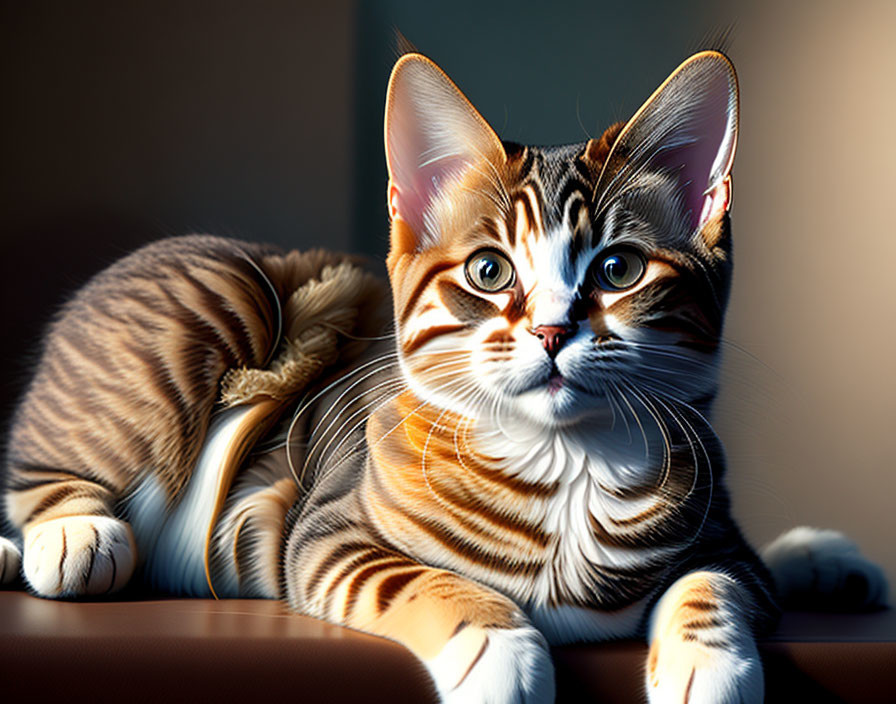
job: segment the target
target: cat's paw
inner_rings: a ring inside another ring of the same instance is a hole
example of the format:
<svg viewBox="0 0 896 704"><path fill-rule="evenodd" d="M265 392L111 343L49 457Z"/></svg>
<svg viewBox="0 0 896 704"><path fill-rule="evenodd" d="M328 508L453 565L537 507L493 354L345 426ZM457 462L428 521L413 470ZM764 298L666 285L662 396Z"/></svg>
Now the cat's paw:
<svg viewBox="0 0 896 704"><path fill-rule="evenodd" d="M38 595L54 598L104 594L116 591L126 584L134 570L136 551L133 535L128 524L118 519L93 516L70 516L46 521L29 528L25 533L23 566L26 580Z"/></svg>
<svg viewBox="0 0 896 704"><path fill-rule="evenodd" d="M17 579L20 573L21 561L21 554L17 546L11 541L0 536L0 585L5 585L11 583Z"/></svg>
<svg viewBox="0 0 896 704"><path fill-rule="evenodd" d="M649 704L760 704L764 697L764 680L762 668L755 642L749 636L736 643L711 640L689 640L683 636L656 640L650 650L646 675Z"/></svg>
<svg viewBox="0 0 896 704"><path fill-rule="evenodd" d="M856 545L840 532L806 527L797 527L781 535L761 551L762 557L773 574L782 602L796 607L841 610L860 610L878 608L887 604L887 581L882 569L863 556Z"/></svg>
<svg viewBox="0 0 896 704"><path fill-rule="evenodd" d="M470 626L463 629L448 642L437 656L426 662L443 702L447 704L539 704L554 702L554 672L547 644L542 634L531 626L512 629L489 628L483 629Z"/></svg>

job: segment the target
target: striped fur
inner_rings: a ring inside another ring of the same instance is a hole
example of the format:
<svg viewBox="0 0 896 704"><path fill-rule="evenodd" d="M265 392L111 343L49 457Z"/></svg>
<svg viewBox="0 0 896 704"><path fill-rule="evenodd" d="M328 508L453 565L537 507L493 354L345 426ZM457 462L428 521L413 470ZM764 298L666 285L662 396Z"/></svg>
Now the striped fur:
<svg viewBox="0 0 896 704"><path fill-rule="evenodd" d="M31 588L43 596L78 596L120 589L139 561L141 578L162 589L194 595L283 597L295 611L397 640L424 661L443 700L453 702L551 702L554 688L548 644L641 635L652 643L645 675L650 702L760 701L763 684L754 637L776 621L771 577L732 521L724 480L724 451L705 417L715 394L720 339L731 272L729 209L738 99L733 70L722 55L706 51L686 61L632 118L584 144L542 149L502 142L443 72L419 54L401 58L390 81L385 130L389 169L391 302L367 279L350 279L352 306L319 302L335 292L323 279L346 259L321 253L301 255L207 237L178 238L149 246L101 273L64 308L47 337L41 364L16 417L10 437L6 506L22 536L24 574ZM289 304L304 312L338 349L298 371L272 358L292 349L298 367L311 331L290 317ZM629 254L636 277L619 286L608 284L610 256ZM236 407L213 416L222 384L239 376ZM482 278L513 267L494 291L470 273L470 262L485 252ZM0 581L19 564L18 546L0 539ZM861 567L854 552L818 551L818 561ZM380 334L377 309L391 304L395 333ZM325 310L342 320L335 336Z"/></svg>

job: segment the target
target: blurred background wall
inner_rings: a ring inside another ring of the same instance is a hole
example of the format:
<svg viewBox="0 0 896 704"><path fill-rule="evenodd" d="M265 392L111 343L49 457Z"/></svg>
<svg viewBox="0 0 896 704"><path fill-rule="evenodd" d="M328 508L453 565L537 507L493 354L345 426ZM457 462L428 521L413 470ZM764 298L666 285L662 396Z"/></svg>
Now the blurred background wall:
<svg viewBox="0 0 896 704"><path fill-rule="evenodd" d="M397 28L445 68L504 138L533 143L578 142L629 116L678 63L718 30L734 25L729 51L739 71L742 93L742 130L735 170L734 226L736 263L717 425L728 449L736 514L755 543L763 542L792 525L806 523L846 530L896 578L896 453L892 440L896 416L894 277L896 230L891 213L896 155L893 136L896 5L886 0L755 2L633 0L626 4L596 0L547 3L450 1L336 0L325 3L141 0L129 2L1 2L0 14L0 257L4 335L0 420L9 413L44 324L58 301L103 265L144 242L169 234L205 231L302 247L321 245L382 255L387 241L381 111Z"/></svg>

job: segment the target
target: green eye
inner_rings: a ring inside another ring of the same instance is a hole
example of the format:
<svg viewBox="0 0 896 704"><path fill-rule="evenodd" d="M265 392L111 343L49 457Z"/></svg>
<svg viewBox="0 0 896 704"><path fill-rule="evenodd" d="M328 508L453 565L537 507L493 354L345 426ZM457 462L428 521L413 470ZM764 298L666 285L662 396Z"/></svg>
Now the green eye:
<svg viewBox="0 0 896 704"><path fill-rule="evenodd" d="M599 259L595 268L595 277L598 285L604 290L615 291L631 288L641 280L646 270L646 262L642 254L632 249L617 250Z"/></svg>
<svg viewBox="0 0 896 704"><path fill-rule="evenodd" d="M514 269L509 259L502 254L494 250L481 250L472 255L467 261L465 268L466 278L472 286L484 292L493 293L503 290L511 286L514 281Z"/></svg>

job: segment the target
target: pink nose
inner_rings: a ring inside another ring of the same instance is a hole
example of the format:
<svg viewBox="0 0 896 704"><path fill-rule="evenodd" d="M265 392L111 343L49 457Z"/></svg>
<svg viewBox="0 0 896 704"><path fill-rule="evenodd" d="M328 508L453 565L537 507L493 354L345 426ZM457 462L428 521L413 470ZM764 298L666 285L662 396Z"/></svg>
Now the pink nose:
<svg viewBox="0 0 896 704"><path fill-rule="evenodd" d="M530 332L540 339L547 353L552 357L556 355L566 338L572 334L572 328L567 326L543 325L530 330Z"/></svg>

